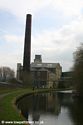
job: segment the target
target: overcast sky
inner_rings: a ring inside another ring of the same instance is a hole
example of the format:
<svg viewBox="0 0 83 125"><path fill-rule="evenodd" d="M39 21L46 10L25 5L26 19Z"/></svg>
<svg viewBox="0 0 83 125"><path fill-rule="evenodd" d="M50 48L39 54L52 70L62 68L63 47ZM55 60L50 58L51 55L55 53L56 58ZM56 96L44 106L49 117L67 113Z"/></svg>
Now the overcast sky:
<svg viewBox="0 0 83 125"><path fill-rule="evenodd" d="M51 62L55 63L59 62L61 64L63 71L69 71L73 64L73 53L80 44L81 43L83 43L83 0L0 0L0 66L8 66L16 70L17 63L22 63L23 61L23 56L24 42L25 32L26 14L32 14L32 28L31 55L31 62L33 61L35 54L41 54L43 62Z"/></svg>

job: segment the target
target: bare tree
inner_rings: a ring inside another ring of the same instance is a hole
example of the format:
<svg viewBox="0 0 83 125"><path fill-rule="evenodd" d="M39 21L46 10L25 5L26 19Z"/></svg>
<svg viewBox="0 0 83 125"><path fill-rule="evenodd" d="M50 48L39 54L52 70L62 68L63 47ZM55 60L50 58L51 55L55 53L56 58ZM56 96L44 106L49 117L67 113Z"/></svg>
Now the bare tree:
<svg viewBox="0 0 83 125"><path fill-rule="evenodd" d="M73 76L74 86L77 91L81 94L83 94L83 44L81 44L79 48L77 48L76 52L74 54L74 63L73 72Z"/></svg>
<svg viewBox="0 0 83 125"><path fill-rule="evenodd" d="M15 76L14 70L10 69L12 68L6 67L0 67L0 80L3 81L4 81L14 78Z"/></svg>

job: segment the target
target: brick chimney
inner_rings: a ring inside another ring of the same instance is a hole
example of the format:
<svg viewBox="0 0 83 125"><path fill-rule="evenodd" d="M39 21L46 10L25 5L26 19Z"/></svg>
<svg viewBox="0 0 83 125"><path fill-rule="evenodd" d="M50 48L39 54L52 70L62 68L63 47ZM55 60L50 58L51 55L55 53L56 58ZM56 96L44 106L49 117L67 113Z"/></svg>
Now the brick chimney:
<svg viewBox="0 0 83 125"><path fill-rule="evenodd" d="M27 14L26 17L26 23L25 36L24 50L23 66L23 71L30 72L30 65L31 51L31 18L32 18L31 14Z"/></svg>

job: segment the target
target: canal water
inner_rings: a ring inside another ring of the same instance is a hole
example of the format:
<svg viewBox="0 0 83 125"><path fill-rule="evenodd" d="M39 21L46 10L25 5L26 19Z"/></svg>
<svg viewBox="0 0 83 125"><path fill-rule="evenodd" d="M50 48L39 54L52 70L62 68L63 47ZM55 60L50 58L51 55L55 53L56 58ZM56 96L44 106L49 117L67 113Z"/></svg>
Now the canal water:
<svg viewBox="0 0 83 125"><path fill-rule="evenodd" d="M35 94L27 96L24 97L17 102L17 106L20 112L20 115L23 115L30 124L31 125L83 125L83 103L81 99L81 101L76 98L72 98L72 94L71 93L57 92L52 92L50 93L43 93Z"/></svg>

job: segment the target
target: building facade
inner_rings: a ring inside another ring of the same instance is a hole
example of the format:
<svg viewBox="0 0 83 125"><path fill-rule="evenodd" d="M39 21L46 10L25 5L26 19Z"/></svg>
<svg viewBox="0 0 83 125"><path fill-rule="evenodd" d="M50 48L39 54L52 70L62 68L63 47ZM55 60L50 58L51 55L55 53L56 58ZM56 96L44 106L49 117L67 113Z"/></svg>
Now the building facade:
<svg viewBox="0 0 83 125"><path fill-rule="evenodd" d="M57 87L58 81L60 80L62 71L62 68L59 63L44 63L43 64L41 55L35 55L34 63L33 61L31 64L31 69L33 81L34 86L40 87L53 88Z"/></svg>
<svg viewBox="0 0 83 125"><path fill-rule="evenodd" d="M35 55L35 57L34 62L31 63L30 68L31 73L32 77L32 83L34 87L41 88L56 88L59 80L60 80L62 72L62 68L59 63L44 63L43 64L41 55ZM19 81L22 77L22 68L21 64L18 64L17 67L17 78Z"/></svg>

